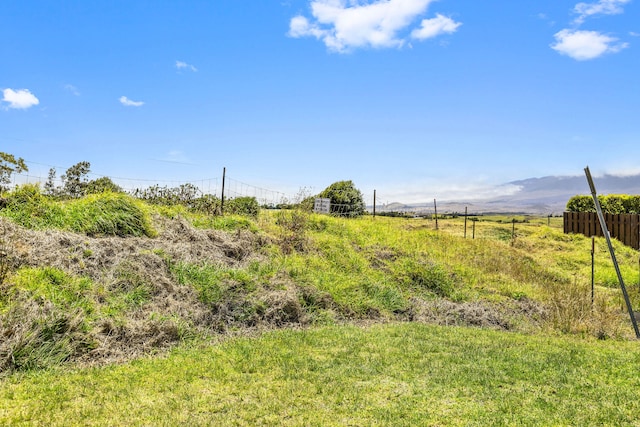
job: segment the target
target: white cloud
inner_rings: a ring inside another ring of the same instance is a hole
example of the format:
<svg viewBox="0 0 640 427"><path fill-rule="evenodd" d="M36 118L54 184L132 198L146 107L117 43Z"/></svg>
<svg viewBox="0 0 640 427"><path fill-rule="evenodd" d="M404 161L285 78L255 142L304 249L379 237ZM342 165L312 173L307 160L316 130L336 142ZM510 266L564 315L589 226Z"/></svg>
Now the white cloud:
<svg viewBox="0 0 640 427"><path fill-rule="evenodd" d="M125 106L128 106L139 107L145 104L141 101L133 101L129 99L125 96L121 96L119 99L120 103Z"/></svg>
<svg viewBox="0 0 640 427"><path fill-rule="evenodd" d="M425 13L432 0L311 0L310 4L313 21L301 15L291 18L289 35L296 38L311 36L323 41L329 50L342 53L365 47L382 48L402 47L406 42L407 36L404 32L408 30L413 21ZM437 27L436 35L454 31L460 25L441 15L429 20L424 20L421 28L417 29L414 38L423 39L422 33L427 35Z"/></svg>
<svg viewBox="0 0 640 427"><path fill-rule="evenodd" d="M593 3L586 3L582 2L577 4L574 8L574 13L578 14L578 17L573 21L578 24L582 24L587 18L597 15L610 15L619 14L624 13L623 6L631 1L629 0L600 0Z"/></svg>
<svg viewBox="0 0 640 427"><path fill-rule="evenodd" d="M563 29L554 35L556 42L550 46L558 52L577 60L587 60L594 59L608 53L615 53L627 47L629 43L619 43L617 38L611 37L595 31L587 31Z"/></svg>
<svg viewBox="0 0 640 427"><path fill-rule="evenodd" d="M176 61L175 66L178 70L182 70L185 69L190 70L194 72L196 72L198 71L196 67L192 65L182 61Z"/></svg>
<svg viewBox="0 0 640 427"><path fill-rule="evenodd" d="M64 84L64 89L70 92L74 95L76 96L80 96L80 92L79 91L75 86L70 84L66 84L65 86Z"/></svg>
<svg viewBox="0 0 640 427"><path fill-rule="evenodd" d="M3 97L2 101L9 103L8 108L15 109L27 109L35 105L39 104L38 98L34 95L27 89L21 89L15 90L8 88L3 90Z"/></svg>
<svg viewBox="0 0 640 427"><path fill-rule="evenodd" d="M475 201L515 195L521 191L523 187L511 184L495 185L486 182L472 183L453 183L434 179L432 180L405 184L400 187L397 186L383 187L378 190L378 194L385 194L383 203L392 202L408 203L413 204L427 204L431 206L435 197L439 202L466 201Z"/></svg>
<svg viewBox="0 0 640 427"><path fill-rule="evenodd" d="M457 29L462 24L440 14L436 14L436 18L422 20L420 28L412 31L411 36L416 39L423 40L428 38L432 38L445 33L449 34L454 33Z"/></svg>
<svg viewBox="0 0 640 427"><path fill-rule="evenodd" d="M626 167L618 167L614 172L606 173L606 174L614 176L623 178L626 177L630 177L640 175L640 168L636 166L630 166Z"/></svg>

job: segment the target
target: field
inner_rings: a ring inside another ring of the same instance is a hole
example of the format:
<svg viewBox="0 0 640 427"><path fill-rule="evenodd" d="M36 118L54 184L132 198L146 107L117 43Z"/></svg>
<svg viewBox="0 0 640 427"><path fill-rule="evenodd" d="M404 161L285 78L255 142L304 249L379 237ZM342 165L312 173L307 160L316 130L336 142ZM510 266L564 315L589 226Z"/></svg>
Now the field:
<svg viewBox="0 0 640 427"><path fill-rule="evenodd" d="M211 217L179 207L152 206L126 197L107 195L73 201L48 201L32 191L20 204L22 210L0 209L4 274L0 292L0 425L640 425L637 370L640 355L603 239L596 239L594 301L591 297L591 238L562 234L561 218L479 217L473 222L458 218L431 220L364 216L356 219L335 218L298 211L262 211L256 216ZM635 308L640 304L638 252L615 243L616 253ZM128 214L116 218L110 209Z"/></svg>

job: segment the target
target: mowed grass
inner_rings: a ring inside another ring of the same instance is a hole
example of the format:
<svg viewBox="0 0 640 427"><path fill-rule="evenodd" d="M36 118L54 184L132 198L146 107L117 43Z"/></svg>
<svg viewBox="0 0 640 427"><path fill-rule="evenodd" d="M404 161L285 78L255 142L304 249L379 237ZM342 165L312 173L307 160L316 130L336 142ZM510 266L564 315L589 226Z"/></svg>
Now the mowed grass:
<svg viewBox="0 0 640 427"><path fill-rule="evenodd" d="M205 425L228 426L257 425L323 426L522 425L588 425L631 426L640 424L639 376L640 352L637 342L596 341L524 335L467 328L443 327L407 323L361 327L352 326L270 332L256 338L233 338L220 344L183 347L162 358L138 360L124 365L87 369L41 371L11 376L0 382L0 425L108 425L112 426L167 425Z"/></svg>

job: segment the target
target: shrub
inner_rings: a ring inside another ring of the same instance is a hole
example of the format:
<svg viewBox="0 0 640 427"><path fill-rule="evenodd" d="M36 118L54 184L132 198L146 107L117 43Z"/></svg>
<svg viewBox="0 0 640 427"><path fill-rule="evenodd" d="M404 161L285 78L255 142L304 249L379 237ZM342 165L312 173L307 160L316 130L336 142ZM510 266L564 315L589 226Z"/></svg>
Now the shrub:
<svg viewBox="0 0 640 427"><path fill-rule="evenodd" d="M307 232L309 226L310 212L299 208L298 209L282 210L277 213L277 217L276 224L280 227L279 244L283 253L288 254L296 251L301 252L306 251L308 243Z"/></svg>
<svg viewBox="0 0 640 427"><path fill-rule="evenodd" d="M598 199L604 213L617 214L627 213L632 214L636 214L640 213L640 195L599 195ZM582 195L575 195L567 202L566 210L570 212L594 212L596 211L592 196Z"/></svg>
<svg viewBox="0 0 640 427"><path fill-rule="evenodd" d="M221 204L219 198L213 195L207 194L194 200L191 205L191 208L197 212L212 215L216 214L220 212Z"/></svg>
<svg viewBox="0 0 640 427"><path fill-rule="evenodd" d="M317 196L320 198L329 198L331 201L331 213L334 214L351 217L359 216L365 213L365 205L363 199L362 193L357 189L352 181L339 181L332 184Z"/></svg>
<svg viewBox="0 0 640 427"><path fill-rule="evenodd" d="M227 213L245 215L257 217L259 210L259 205L255 197L239 197L228 200L225 206L225 210Z"/></svg>
<svg viewBox="0 0 640 427"><path fill-rule="evenodd" d="M86 188L85 194L98 194L107 192L118 193L122 193L123 189L114 183L110 178L106 177L102 177L95 180L89 181Z"/></svg>
<svg viewBox="0 0 640 427"><path fill-rule="evenodd" d="M196 196L199 190L194 184L187 183L179 186L170 188L166 186L153 185L145 189L137 189L131 194L137 198L152 204L170 206L178 204L191 208L195 200L197 200Z"/></svg>

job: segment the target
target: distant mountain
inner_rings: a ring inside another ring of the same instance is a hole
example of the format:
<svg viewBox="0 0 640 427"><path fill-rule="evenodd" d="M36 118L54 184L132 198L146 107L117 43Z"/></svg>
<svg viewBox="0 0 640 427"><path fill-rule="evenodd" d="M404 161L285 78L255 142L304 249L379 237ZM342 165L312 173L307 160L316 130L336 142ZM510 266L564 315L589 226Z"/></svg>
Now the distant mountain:
<svg viewBox="0 0 640 427"><path fill-rule="evenodd" d="M505 186L517 186L520 190L510 195L482 200L463 200L452 202L438 202L438 213L463 213L466 207L470 213L503 213L548 214L558 215L563 212L569 199L573 196L581 194L586 195L591 194L585 176L548 176L540 178L532 178L506 183ZM640 194L640 174L627 176L606 175L593 178L598 194ZM398 211L418 214L425 213L433 213L433 204L409 205L398 203L394 203L377 209L379 211Z"/></svg>

